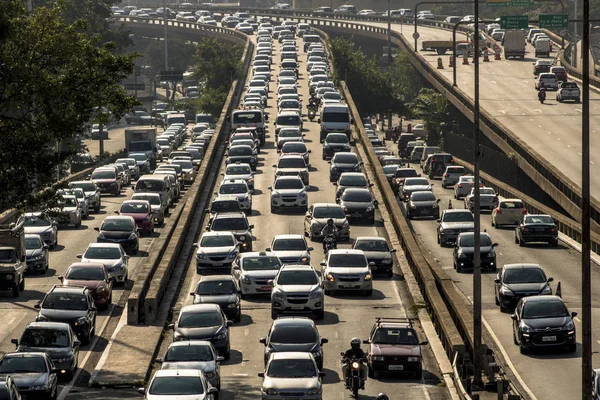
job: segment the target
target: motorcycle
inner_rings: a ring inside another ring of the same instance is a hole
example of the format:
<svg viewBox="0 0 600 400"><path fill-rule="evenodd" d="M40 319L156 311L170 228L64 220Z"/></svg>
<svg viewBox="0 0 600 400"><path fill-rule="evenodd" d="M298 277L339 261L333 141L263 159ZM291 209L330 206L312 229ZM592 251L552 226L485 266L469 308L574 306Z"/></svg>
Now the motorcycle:
<svg viewBox="0 0 600 400"><path fill-rule="evenodd" d="M354 398L358 399L358 393L362 386L364 388L365 379L360 376L361 367L366 360L354 358L350 359L346 358L342 358L342 363L347 366L345 379L346 387L351 391ZM342 351L341 355L344 357L344 353Z"/></svg>
<svg viewBox="0 0 600 400"><path fill-rule="evenodd" d="M316 110L313 108L309 108L308 113L308 117L310 121L313 121L315 119L316 115Z"/></svg>
<svg viewBox="0 0 600 400"><path fill-rule="evenodd" d="M336 239L334 235L327 235L323 240L325 254L327 254L331 250L337 249L337 244Z"/></svg>
<svg viewBox="0 0 600 400"><path fill-rule="evenodd" d="M541 104L543 104L546 99L546 92L544 90L540 90L540 92L538 94L538 98Z"/></svg>

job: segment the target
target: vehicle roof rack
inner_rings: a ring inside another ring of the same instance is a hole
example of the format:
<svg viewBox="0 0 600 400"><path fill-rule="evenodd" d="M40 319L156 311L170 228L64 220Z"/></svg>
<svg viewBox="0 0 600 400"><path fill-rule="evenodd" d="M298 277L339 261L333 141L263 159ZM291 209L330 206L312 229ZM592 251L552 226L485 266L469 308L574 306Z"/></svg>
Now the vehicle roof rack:
<svg viewBox="0 0 600 400"><path fill-rule="evenodd" d="M409 318L405 317L401 318L385 317L376 317L376 323L378 324L387 322L392 323L408 323L412 328L412 321L416 319L417 318Z"/></svg>

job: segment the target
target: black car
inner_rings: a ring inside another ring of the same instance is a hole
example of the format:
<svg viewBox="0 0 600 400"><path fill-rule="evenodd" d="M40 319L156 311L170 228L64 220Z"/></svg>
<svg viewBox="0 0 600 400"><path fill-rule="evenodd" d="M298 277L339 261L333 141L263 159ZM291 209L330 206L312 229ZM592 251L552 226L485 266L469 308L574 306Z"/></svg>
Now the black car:
<svg viewBox="0 0 600 400"><path fill-rule="evenodd" d="M97 310L91 293L87 288L74 286L68 287L54 286L45 296L43 300L35 305L35 308L40 310L38 315L35 321L42 322L61 322L68 323L82 343L88 344L95 333L96 323L96 316Z"/></svg>
<svg viewBox="0 0 600 400"><path fill-rule="evenodd" d="M334 184L337 186L336 193L336 203L347 188L368 188L374 186L369 181L365 174L360 172L346 172L341 174L339 180Z"/></svg>
<svg viewBox="0 0 600 400"><path fill-rule="evenodd" d="M274 321L266 337L260 339L260 343L265 344L264 359L265 366L272 353L283 352L309 352L313 355L319 369L323 369L323 344L328 343L328 339L321 337L315 324L312 320L306 317L280 317Z"/></svg>
<svg viewBox="0 0 600 400"><path fill-rule="evenodd" d="M378 205L378 201L374 199L369 189L359 188L349 188L344 191L339 200L339 203L346 215L348 219L366 219L372 223L375 221L375 209Z"/></svg>
<svg viewBox="0 0 600 400"><path fill-rule="evenodd" d="M435 219L439 219L440 215L439 206L440 199L437 199L432 191L419 191L415 192L412 192L408 202L406 211L408 220L417 217L432 217Z"/></svg>
<svg viewBox="0 0 600 400"><path fill-rule="evenodd" d="M182 308L175 324L170 324L168 328L174 331L173 341L200 340L210 341L220 354L227 360L230 358L230 340L229 327L234 323L227 319L220 306L216 304L194 304Z"/></svg>
<svg viewBox="0 0 600 400"><path fill-rule="evenodd" d="M507 264L502 267L495 279L495 299L496 305L499 305L501 311L512 309L521 298L529 296L546 295L552 295L552 290L549 284L554 278L547 278L541 266L534 264Z"/></svg>
<svg viewBox="0 0 600 400"><path fill-rule="evenodd" d="M418 177L420 176L414 168L410 168L397 168L391 180L392 189L395 194L399 193L403 186L406 178Z"/></svg>
<svg viewBox="0 0 600 400"><path fill-rule="evenodd" d="M350 143L348 138L345 133L330 133L320 142L323 144L322 149L322 159L325 160L331 159L335 153L340 152L346 152L350 151Z"/></svg>
<svg viewBox="0 0 600 400"><path fill-rule="evenodd" d="M362 162L358 158L357 154L350 152L336 152L330 161L330 171L329 176L330 182L334 182L338 180L340 176L343 172L360 172L361 170Z"/></svg>
<svg viewBox="0 0 600 400"><path fill-rule="evenodd" d="M31 322L26 326L20 339L12 339L11 342L17 346L17 352L24 353L39 352L43 352L49 355L60 375L68 378L72 377L73 372L78 366L78 359L80 347L80 343L69 324L60 322Z"/></svg>
<svg viewBox="0 0 600 400"><path fill-rule="evenodd" d="M196 290L190 293L193 298L193 304L213 303L219 305L227 317L235 322L239 322L241 317L240 290L234 278L230 275L217 275L213 276L203 276L198 283Z"/></svg>
<svg viewBox="0 0 600 400"><path fill-rule="evenodd" d="M391 184L393 178L396 172L396 170L400 167L397 165L385 165L387 166L382 166L383 171L389 183Z"/></svg>
<svg viewBox="0 0 600 400"><path fill-rule="evenodd" d="M16 384L10 375L6 375L4 376L0 376L0 398L5 399L13 400L15 399L19 399L20 394Z"/></svg>
<svg viewBox="0 0 600 400"><path fill-rule="evenodd" d="M554 247L558 247L558 230L552 217L548 215L534 214L526 214L521 217L518 225L515 229L515 243L519 244L519 246L523 246L528 243L535 242L545 242Z"/></svg>
<svg viewBox="0 0 600 400"><path fill-rule="evenodd" d="M387 240L382 237L357 237L354 242L351 248L363 251L370 265L373 272L385 272L390 278L393 274L393 263L392 254L396 252L396 249L392 249Z"/></svg>
<svg viewBox="0 0 600 400"><path fill-rule="evenodd" d="M152 125L153 120L152 116L148 112L139 110L125 114L124 118L127 124Z"/></svg>
<svg viewBox="0 0 600 400"><path fill-rule="evenodd" d="M48 354L40 352L33 352L29 353L9 353L0 358L0 374L6 374L10 376L18 388L20 395L24 398L37 398L56 399L58 393L57 374L57 370ZM0 398L5 398L1 394Z"/></svg>
<svg viewBox="0 0 600 400"><path fill-rule="evenodd" d="M208 226L206 227L208 231L213 231L217 232L222 231L230 231L234 234L236 238L241 244L240 251L243 252L247 252L252 251L253 236L252 231L254 225L249 224L247 217L243 212L230 212L228 213L219 213L215 215L215 217L211 219Z"/></svg>
<svg viewBox="0 0 600 400"><path fill-rule="evenodd" d="M239 161L241 163L249 164L253 172L257 170L257 158L253 151L252 147L248 145L232 145L228 150L226 163L229 164L235 163Z"/></svg>
<svg viewBox="0 0 600 400"><path fill-rule="evenodd" d="M541 295L522 298L517 304L515 312L511 317L513 321L513 339L515 344L519 346L521 354L525 354L528 350L541 348L564 347L570 352L576 352L576 328L573 319L577 314L576 312L569 312L561 297L550 295Z"/></svg>
<svg viewBox="0 0 600 400"><path fill-rule="evenodd" d="M465 269L473 269L474 266L473 261L475 247L474 244L475 234L472 232L464 232L459 234L453 251L453 265L455 270L460 273ZM496 271L496 255L494 248L499 245L493 242L488 234L484 232L480 232L480 261L481 269L488 269L492 271Z"/></svg>
<svg viewBox="0 0 600 400"><path fill-rule="evenodd" d="M119 243L128 254L136 254L139 249L139 233L134 219L130 216L112 216L105 218L100 227L93 227L98 232L97 239L97 243Z"/></svg>

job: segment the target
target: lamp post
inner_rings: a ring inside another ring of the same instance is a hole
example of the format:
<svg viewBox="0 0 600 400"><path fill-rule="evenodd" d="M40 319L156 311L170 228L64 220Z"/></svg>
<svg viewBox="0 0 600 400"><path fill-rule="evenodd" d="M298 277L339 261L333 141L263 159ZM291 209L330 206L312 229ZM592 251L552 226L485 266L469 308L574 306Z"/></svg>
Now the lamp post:
<svg viewBox="0 0 600 400"><path fill-rule="evenodd" d="M168 71L169 67L168 66L168 46L167 21L167 17L166 0L163 0L163 6L164 28L164 55L165 67L165 71ZM169 100L169 96L170 82L167 83L166 92L166 97L167 101Z"/></svg>

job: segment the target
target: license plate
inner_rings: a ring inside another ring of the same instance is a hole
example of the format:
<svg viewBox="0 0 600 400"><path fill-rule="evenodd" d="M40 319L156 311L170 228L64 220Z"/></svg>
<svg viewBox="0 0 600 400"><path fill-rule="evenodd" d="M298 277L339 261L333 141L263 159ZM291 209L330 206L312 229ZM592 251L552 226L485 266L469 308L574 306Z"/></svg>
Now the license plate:
<svg viewBox="0 0 600 400"><path fill-rule="evenodd" d="M359 217L362 215L359 213L353 213L352 216L355 217Z"/></svg>
<svg viewBox="0 0 600 400"><path fill-rule="evenodd" d="M340 288L354 288L355 286L356 285L351 285L345 284L347 285L339 285Z"/></svg>
<svg viewBox="0 0 600 400"><path fill-rule="evenodd" d="M404 365L389 365L388 368L388 370L396 371L400 371L403 370Z"/></svg>
<svg viewBox="0 0 600 400"><path fill-rule="evenodd" d="M223 266L223 262L214 262L213 265L215 267L219 267Z"/></svg>
<svg viewBox="0 0 600 400"><path fill-rule="evenodd" d="M553 342L557 340L557 337L555 336L544 336L543 338L542 336L542 341L545 342Z"/></svg>
<svg viewBox="0 0 600 400"><path fill-rule="evenodd" d="M291 306L291 309L294 310L303 310L304 308L304 306Z"/></svg>
<svg viewBox="0 0 600 400"><path fill-rule="evenodd" d="M260 289L262 291L271 291L272 287L271 289L271 286L261 286Z"/></svg>

